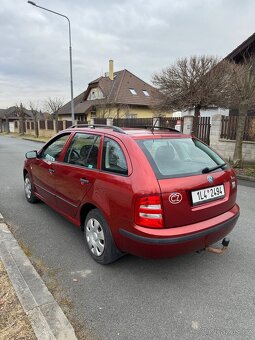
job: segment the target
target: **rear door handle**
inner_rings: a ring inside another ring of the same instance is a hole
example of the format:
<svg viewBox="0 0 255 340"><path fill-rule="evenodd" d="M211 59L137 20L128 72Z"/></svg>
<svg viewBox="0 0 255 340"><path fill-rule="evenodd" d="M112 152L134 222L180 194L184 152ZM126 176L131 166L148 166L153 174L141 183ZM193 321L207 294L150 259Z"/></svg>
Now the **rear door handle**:
<svg viewBox="0 0 255 340"><path fill-rule="evenodd" d="M85 178L80 178L81 185L82 184L88 184L89 182L89 180Z"/></svg>
<svg viewBox="0 0 255 340"><path fill-rule="evenodd" d="M54 169L50 168L47 170L51 173L54 173L56 171Z"/></svg>

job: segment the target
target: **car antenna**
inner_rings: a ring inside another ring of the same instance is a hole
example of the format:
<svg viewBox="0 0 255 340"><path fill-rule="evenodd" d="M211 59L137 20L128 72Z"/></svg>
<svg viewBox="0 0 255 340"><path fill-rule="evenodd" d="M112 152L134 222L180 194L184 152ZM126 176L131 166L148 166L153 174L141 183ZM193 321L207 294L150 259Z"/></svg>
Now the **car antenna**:
<svg viewBox="0 0 255 340"><path fill-rule="evenodd" d="M152 134L154 131L154 129L159 119L158 116L153 124L152 128L151 129Z"/></svg>

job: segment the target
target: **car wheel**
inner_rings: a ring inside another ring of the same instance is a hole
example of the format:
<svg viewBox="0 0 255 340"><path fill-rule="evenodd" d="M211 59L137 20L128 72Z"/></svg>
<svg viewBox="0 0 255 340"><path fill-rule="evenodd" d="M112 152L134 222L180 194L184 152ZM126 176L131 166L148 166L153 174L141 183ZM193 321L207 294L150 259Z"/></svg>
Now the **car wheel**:
<svg viewBox="0 0 255 340"><path fill-rule="evenodd" d="M27 202L34 203L39 201L39 200L34 194L33 185L30 177L29 174L26 174L24 181L24 188L26 199L29 201Z"/></svg>
<svg viewBox="0 0 255 340"><path fill-rule="evenodd" d="M92 209L88 214L85 221L84 228L84 234L87 248L90 254L95 261L101 264L108 264L113 262L117 260L122 254L117 248L115 244L109 227L106 221L98 209Z"/></svg>

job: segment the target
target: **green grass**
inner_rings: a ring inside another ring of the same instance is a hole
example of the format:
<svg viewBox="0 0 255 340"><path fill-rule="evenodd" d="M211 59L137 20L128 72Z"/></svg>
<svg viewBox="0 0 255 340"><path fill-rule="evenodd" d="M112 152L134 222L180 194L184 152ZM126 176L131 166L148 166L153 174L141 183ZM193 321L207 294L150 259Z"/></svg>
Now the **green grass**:
<svg viewBox="0 0 255 340"><path fill-rule="evenodd" d="M250 176L254 176L255 178L255 169L253 168L249 168L245 169L245 171L246 175Z"/></svg>
<svg viewBox="0 0 255 340"><path fill-rule="evenodd" d="M251 177L255 177L255 168L251 167L244 167L242 168L235 168L235 172L239 175L249 176Z"/></svg>

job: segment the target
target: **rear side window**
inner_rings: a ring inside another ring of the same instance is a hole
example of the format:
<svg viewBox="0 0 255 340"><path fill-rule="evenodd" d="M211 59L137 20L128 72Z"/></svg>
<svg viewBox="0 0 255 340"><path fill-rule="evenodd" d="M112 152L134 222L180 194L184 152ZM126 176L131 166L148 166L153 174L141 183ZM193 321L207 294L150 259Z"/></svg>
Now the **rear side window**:
<svg viewBox="0 0 255 340"><path fill-rule="evenodd" d="M226 163L224 162L225 161L206 145L195 139L190 138L174 139L159 139L139 140L138 143L148 159L158 179L173 177L189 176L190 175L201 174L203 169L207 167L212 168L220 164Z"/></svg>
<svg viewBox="0 0 255 340"><path fill-rule="evenodd" d="M118 174L127 175L128 173L127 161L123 152L120 145L115 141L111 139L106 137L107 138L104 138L103 150L102 161L102 170Z"/></svg>

